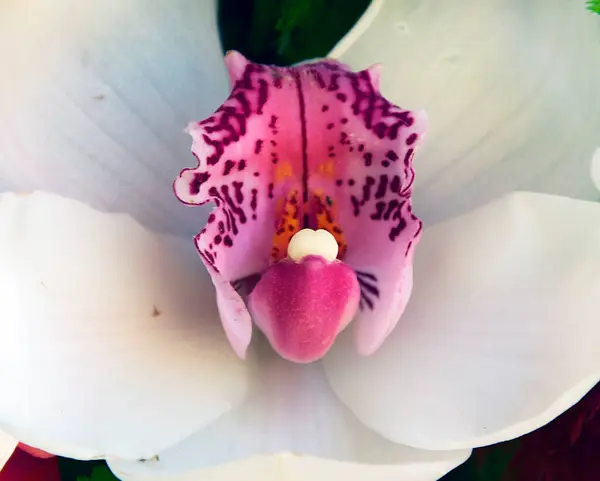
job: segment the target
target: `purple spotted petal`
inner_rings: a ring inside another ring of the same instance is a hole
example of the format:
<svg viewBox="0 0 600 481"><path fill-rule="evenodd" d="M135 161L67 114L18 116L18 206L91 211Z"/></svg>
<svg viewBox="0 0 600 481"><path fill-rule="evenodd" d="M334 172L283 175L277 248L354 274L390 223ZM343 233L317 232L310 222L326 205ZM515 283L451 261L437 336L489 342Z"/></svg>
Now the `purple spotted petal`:
<svg viewBox="0 0 600 481"><path fill-rule="evenodd" d="M347 249L343 261L356 270L361 289L361 301L354 328L356 348L362 355L369 355L377 350L396 325L407 304L412 288L412 270L413 254L423 226L412 212L411 198L414 175L412 164L414 153L424 136L427 126L427 117L423 111L411 112L392 105L378 92L379 70L378 66L356 73L350 73L344 66L321 64L316 66L307 66L306 123L307 152L311 165L308 184L311 191L323 190L337 207L338 219ZM324 175L319 172L330 172L333 168L333 176Z"/></svg>
<svg viewBox="0 0 600 481"><path fill-rule="evenodd" d="M205 227L196 238L197 247L213 278L217 290L223 324L236 351L243 354L251 336L250 318L241 298L230 284L251 275L264 273L269 266L285 258L289 238L303 227L328 229L340 243L340 260L355 270L360 286L360 310L356 317L356 340L359 353L368 354L376 350L398 321L410 294L412 279L412 256L422 225L411 212L412 158L427 126L424 113L404 110L387 102L378 91L379 70L376 66L356 74L340 63L330 60L288 68L252 64L237 52L225 56L232 83L232 92L223 105L208 119L191 125L189 130L194 140L192 150L199 162L196 168L184 170L175 183L175 192L182 201L191 204L215 203L216 207Z"/></svg>

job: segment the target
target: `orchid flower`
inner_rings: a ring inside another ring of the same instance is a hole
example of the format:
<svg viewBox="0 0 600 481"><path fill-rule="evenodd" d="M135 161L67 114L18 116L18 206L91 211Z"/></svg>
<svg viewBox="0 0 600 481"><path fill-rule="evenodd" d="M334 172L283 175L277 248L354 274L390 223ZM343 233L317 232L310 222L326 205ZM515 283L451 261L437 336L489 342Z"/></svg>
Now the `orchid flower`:
<svg viewBox="0 0 600 481"><path fill-rule="evenodd" d="M258 65L233 52L226 57L232 92L215 63L218 52L212 3L180 0L162 3L107 1L84 6L73 0L50 6L40 0L28 0L2 6L0 40L19 54L7 56L9 76L1 79L0 175L6 191L46 190L24 195L7 192L0 197L0 285L4 291L1 333L0 459L6 459L18 441L50 453L81 459L104 459L123 481L318 480L377 480L434 481L469 457L472 448L513 438L542 426L578 401L600 379L600 337L596 301L600 293L600 208L590 175L590 158L598 144L593 107L579 96L597 94L597 57L588 58L588 75L561 66L548 81L546 60L571 65L571 36L562 36L556 51L544 58L545 29L568 18L578 48L598 52L598 31L589 26L586 9L577 17L570 2L555 0L525 32L530 42L479 44L445 16L467 23L460 9L472 7L471 34L489 35L491 25L503 32L520 33L518 22L532 19L528 11L491 9L497 3L451 2L437 28L457 28L456 38L479 54L471 58L463 51L449 63L463 81L479 69L495 73L509 67L494 96L465 98L475 85L461 85L421 63L453 43L427 35L429 2L413 11L397 2L376 2L331 55L342 60L322 60L286 68ZM197 165L188 164L176 127L199 112L207 117L190 125ZM385 60L387 76L376 66L354 72L349 66L365 61ZM540 94L527 108L503 111L527 94ZM422 51L403 57L418 45L386 36L417 35ZM433 129L426 139L427 116L404 102L426 107ZM498 53L482 68L480 47ZM527 186L546 193L505 193ZM433 87L438 78L448 83L446 93ZM459 116L468 107L488 114ZM176 198L187 204L214 204L186 209ZM549 169L558 160L573 162Z"/></svg>

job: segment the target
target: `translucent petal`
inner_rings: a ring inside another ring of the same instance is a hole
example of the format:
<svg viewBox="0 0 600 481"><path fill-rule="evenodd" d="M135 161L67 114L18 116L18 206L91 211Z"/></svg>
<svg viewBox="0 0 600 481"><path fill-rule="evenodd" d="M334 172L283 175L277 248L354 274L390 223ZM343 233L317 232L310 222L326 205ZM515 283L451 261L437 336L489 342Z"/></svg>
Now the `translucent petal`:
<svg viewBox="0 0 600 481"><path fill-rule="evenodd" d="M249 365L239 361L231 351L220 327L210 280L198 259L192 243L153 235L125 215L105 214L74 201L41 192L23 197L5 193L0 199L0 290L4 304L0 324L0 425L7 433L29 445L59 455L85 459L108 456L131 459L148 458L208 424L243 400L246 390Z"/></svg>
<svg viewBox="0 0 600 481"><path fill-rule="evenodd" d="M382 438L365 427L338 401L328 385L320 364L300 365L287 362L276 355L265 342L260 342L257 351L259 362L253 378L253 386L245 403L178 445L159 454L158 458L142 463L109 461L111 468L123 481L247 481L300 481L304 480L325 481L340 479L351 481L375 480L380 481L434 481L469 457L470 450L439 452L422 451L393 443Z"/></svg>
<svg viewBox="0 0 600 481"><path fill-rule="evenodd" d="M598 143L600 128L600 30L597 16L585 9L585 2L566 0L447 0L442 7L436 0L409 1L376 0L358 23L333 51L332 55L356 68L364 68L374 62L381 62L386 68L381 83L382 93L394 103L408 107L425 109L432 120L428 137L415 163L416 177L414 201L415 209L426 225L469 210L509 191L532 190L589 199L599 198L589 178L589 160Z"/></svg>
<svg viewBox="0 0 600 481"><path fill-rule="evenodd" d="M150 227L176 234L192 235L202 212L187 210L180 205L172 192L172 181L190 158L188 138L183 131L189 120L208 115L227 93L227 76L222 64L216 24L215 1L161 0L149 3L142 0L106 0L88 3L72 0L49 2L45 0L4 1L0 6L0 50L3 72L0 76L0 186L5 190L26 191L42 189L86 201L103 210L128 212Z"/></svg>
<svg viewBox="0 0 600 481"><path fill-rule="evenodd" d="M577 402L600 378L600 327L597 301L600 295L600 204L541 194L520 193L504 197L469 214L425 230L415 258L415 287L409 304L397 327L379 351L369 358L356 355L349 339L342 334L324 361L326 372L336 394L367 425L389 439L424 449L454 449L489 444L516 437L540 427Z"/></svg>

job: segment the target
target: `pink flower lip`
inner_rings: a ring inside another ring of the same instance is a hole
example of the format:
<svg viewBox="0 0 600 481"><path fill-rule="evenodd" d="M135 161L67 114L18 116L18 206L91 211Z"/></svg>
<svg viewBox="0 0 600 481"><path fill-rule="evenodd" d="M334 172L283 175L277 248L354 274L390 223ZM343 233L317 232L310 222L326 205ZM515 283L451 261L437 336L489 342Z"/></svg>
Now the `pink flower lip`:
<svg viewBox="0 0 600 481"><path fill-rule="evenodd" d="M381 70L378 65L356 73L342 63L329 59L288 67L255 64L236 52L228 52L225 58L232 86L231 94L211 116L188 126L197 167L183 170L173 185L176 196L189 206L211 202L216 206L194 241L216 287L221 322L234 351L243 359L252 338L253 322L265 333L276 351L289 360L309 362L322 356L354 315L353 334L357 351L366 356L376 351L398 322L412 290L412 260L423 227L412 211L413 158L428 129L426 113L404 109L389 102L379 91ZM295 265L286 261L290 239L302 229L325 229L337 240L339 264L323 265L313 258ZM234 288L241 280L257 275L262 277L249 301Z"/></svg>
<svg viewBox="0 0 600 481"><path fill-rule="evenodd" d="M356 313L360 297L360 289L355 272L341 261L328 262L320 256L306 256L299 261L283 260L269 267L255 287L249 298L249 306L256 324L266 335L274 349L284 358L293 362L306 363L315 361L323 357L331 347L336 337L349 323Z"/></svg>

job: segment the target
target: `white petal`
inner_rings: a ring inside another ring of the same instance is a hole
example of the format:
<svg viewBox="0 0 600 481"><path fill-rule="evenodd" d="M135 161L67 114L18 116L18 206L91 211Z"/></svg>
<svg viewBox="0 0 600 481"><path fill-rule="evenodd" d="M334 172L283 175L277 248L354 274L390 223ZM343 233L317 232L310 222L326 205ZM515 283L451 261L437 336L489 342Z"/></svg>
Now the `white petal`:
<svg viewBox="0 0 600 481"><path fill-rule="evenodd" d="M427 224L467 211L509 191L532 190L595 200L598 196L589 177L589 160L598 143L600 128L600 33L597 16L586 10L585 2L566 0L507 1L503 0L446 0L442 8L437 0L406 1L377 0L358 23L333 51L332 55L356 68L364 68L375 62L383 63L382 88L384 95L405 108L425 108L431 120L428 138L416 158L415 209Z"/></svg>
<svg viewBox="0 0 600 481"><path fill-rule="evenodd" d="M259 363L255 374L253 387L245 403L177 446L159 454L159 459L142 463L110 462L111 468L123 481L255 481L314 481L342 479L347 481L380 480L424 481L437 479L467 458L471 450L440 452L422 451L389 442L365 427L338 401L329 387L320 364L298 365L282 360L261 340L258 350Z"/></svg>
<svg viewBox="0 0 600 481"><path fill-rule="evenodd" d="M0 472L8 460L12 455L18 443L15 439L10 436L2 431L0 431Z"/></svg>
<svg viewBox="0 0 600 481"><path fill-rule="evenodd" d="M223 335L214 300L214 291L191 242L156 237L125 216L99 213L80 203L40 192L23 197L5 193L0 199L0 290L2 297L2 316L0 320L0 426L10 434L25 443L53 453L78 458L113 456L131 459L147 458L178 442L241 402L246 392L248 366L237 359Z"/></svg>
<svg viewBox="0 0 600 481"><path fill-rule="evenodd" d="M141 0L103 0L98 2L29 0L5 1L0 6L0 52L4 74L0 75L0 188L18 191L42 189L86 201L99 209L128 212L149 226L176 234L190 234L199 231L198 212L181 206L172 193L172 183L182 168L189 166L191 140L183 131L189 121L206 117L227 95L228 83L218 39L214 0L191 1L183 0L148 2Z"/></svg>
<svg viewBox="0 0 600 481"><path fill-rule="evenodd" d="M356 356L348 335L339 340L323 364L334 391L364 423L391 440L426 449L451 449L489 444L519 436L545 424L579 400L600 378L600 329L598 303L600 296L600 204L540 194L521 193L507 196L464 216L426 230L416 252L413 295L401 320L380 351L368 358Z"/></svg>
<svg viewBox="0 0 600 481"><path fill-rule="evenodd" d="M596 150L592 159L591 170L592 180L599 191L600 191L600 146Z"/></svg>

